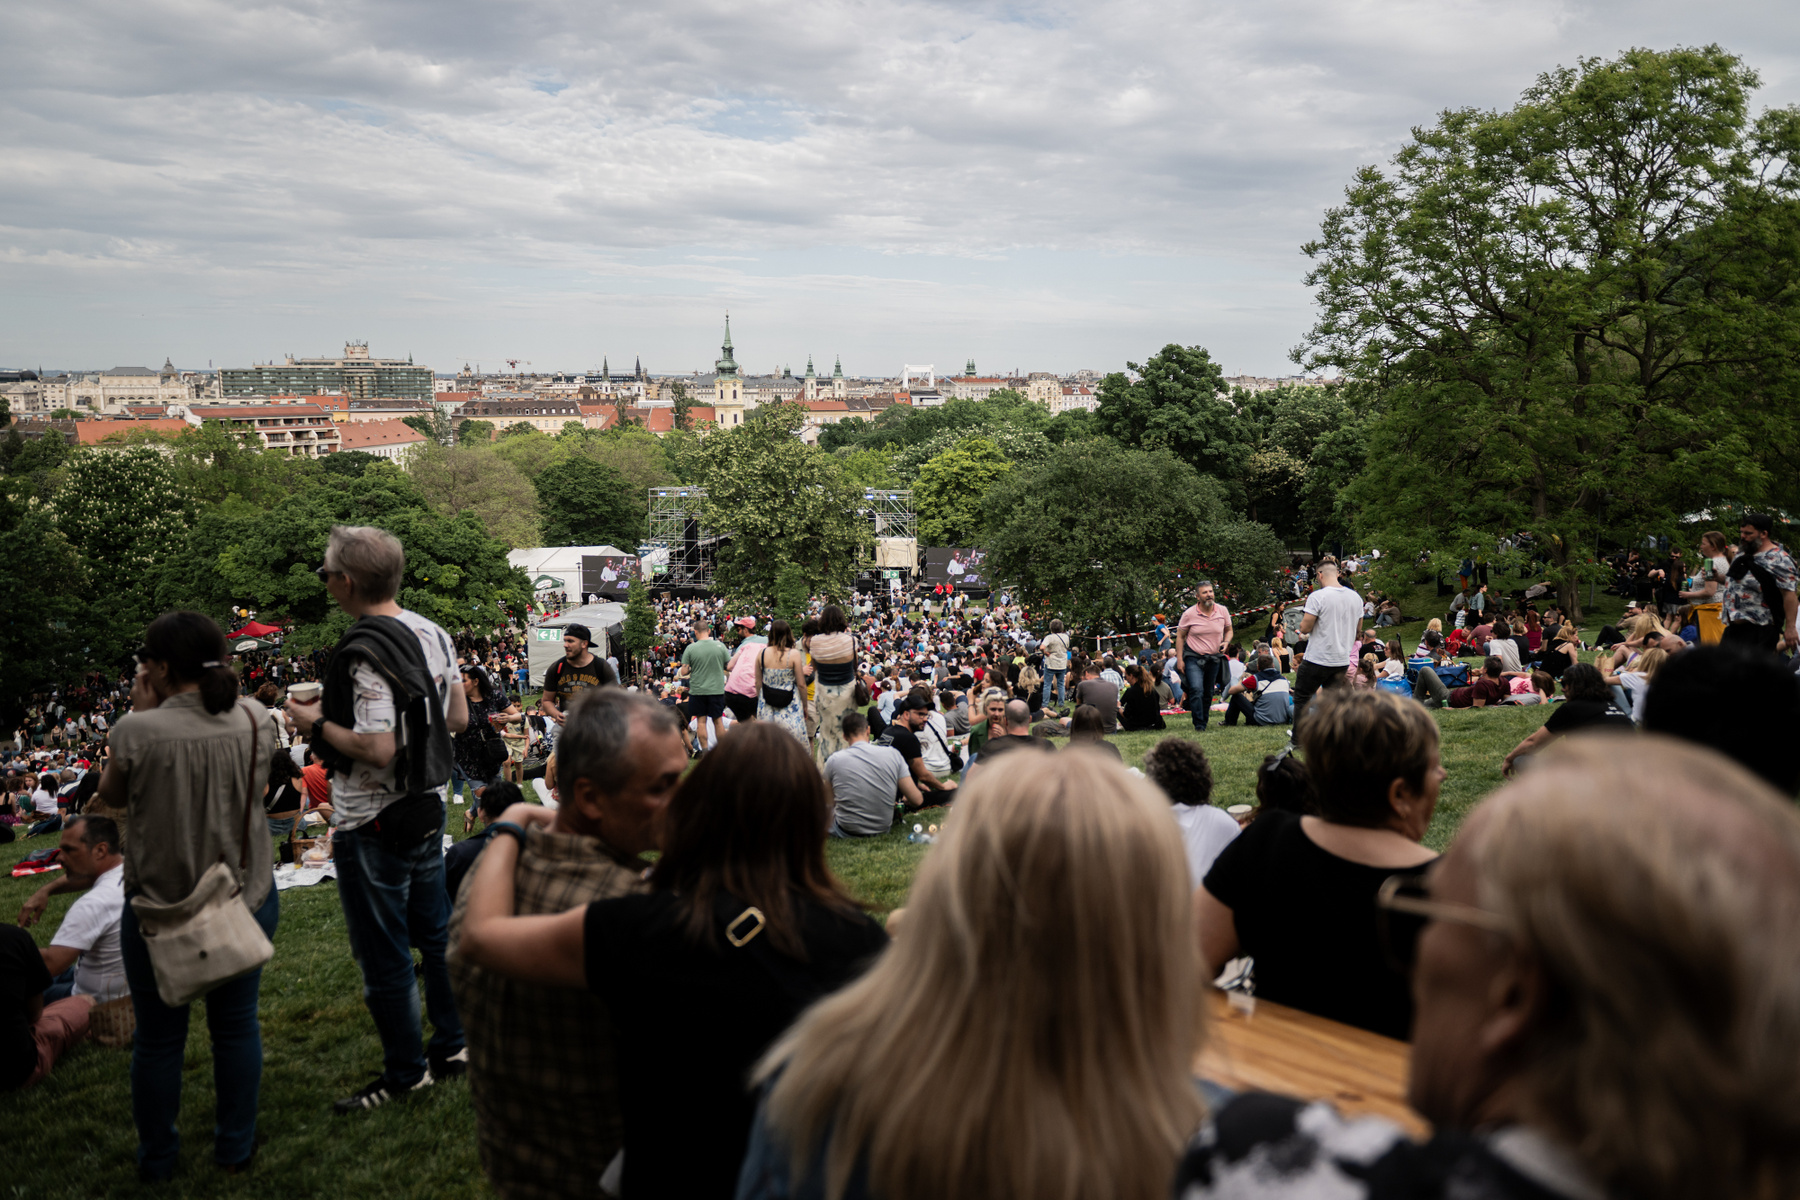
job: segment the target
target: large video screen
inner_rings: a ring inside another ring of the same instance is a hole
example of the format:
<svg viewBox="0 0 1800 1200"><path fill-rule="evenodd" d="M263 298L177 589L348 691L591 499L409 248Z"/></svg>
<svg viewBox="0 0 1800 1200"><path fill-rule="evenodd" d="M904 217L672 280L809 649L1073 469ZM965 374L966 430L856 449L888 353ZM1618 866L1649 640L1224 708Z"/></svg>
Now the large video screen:
<svg viewBox="0 0 1800 1200"><path fill-rule="evenodd" d="M973 548L927 548L925 552L924 582L929 585L949 584L964 590L987 590L991 587L985 566L986 550Z"/></svg>
<svg viewBox="0 0 1800 1200"><path fill-rule="evenodd" d="M637 574L639 560L633 556L601 556L583 555L582 560L582 592L596 595L605 600L625 601L631 580Z"/></svg>

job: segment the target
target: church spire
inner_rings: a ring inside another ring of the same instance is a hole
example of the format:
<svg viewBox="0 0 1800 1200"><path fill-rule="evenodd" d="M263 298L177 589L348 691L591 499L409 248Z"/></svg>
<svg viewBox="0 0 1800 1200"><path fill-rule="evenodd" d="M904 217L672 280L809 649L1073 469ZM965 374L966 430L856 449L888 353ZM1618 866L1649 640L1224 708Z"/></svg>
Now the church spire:
<svg viewBox="0 0 1800 1200"><path fill-rule="evenodd" d="M812 357L809 353L805 374L805 378L811 379L816 377Z"/></svg>
<svg viewBox="0 0 1800 1200"><path fill-rule="evenodd" d="M841 355L838 355L834 363L833 380L840 380L844 378L841 365Z"/></svg>
<svg viewBox="0 0 1800 1200"><path fill-rule="evenodd" d="M603 362L602 379L607 382L611 381L609 362L606 356L603 356Z"/></svg>
<svg viewBox="0 0 1800 1200"><path fill-rule="evenodd" d="M721 357L715 364L715 371L720 376L728 378L737 378L741 372L733 354L733 347L729 325L729 315L727 311L725 321L725 331Z"/></svg>
<svg viewBox="0 0 1800 1200"><path fill-rule="evenodd" d="M641 355L635 359L634 379L639 382L643 382L645 377L641 363Z"/></svg>

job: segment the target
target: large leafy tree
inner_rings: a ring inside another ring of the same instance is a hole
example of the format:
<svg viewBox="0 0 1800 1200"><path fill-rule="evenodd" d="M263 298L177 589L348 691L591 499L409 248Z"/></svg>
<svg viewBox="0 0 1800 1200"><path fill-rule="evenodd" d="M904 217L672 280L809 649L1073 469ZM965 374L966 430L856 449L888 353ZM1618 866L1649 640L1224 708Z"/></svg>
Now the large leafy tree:
<svg viewBox="0 0 1800 1200"><path fill-rule="evenodd" d="M775 603L783 568L792 567L788 580L799 579L809 594L847 595L859 560L873 540L869 522L858 513L862 490L844 479L833 456L799 439L807 413L798 403L762 407L741 426L708 435L689 452L693 481L709 490L704 523L713 532L727 537L717 555L718 584L733 598L766 606Z"/></svg>
<svg viewBox="0 0 1800 1200"><path fill-rule="evenodd" d="M573 457L543 471L534 480L545 539L547 545L592 545L611 544L623 547L635 547L642 537L646 515L646 503L615 469L586 457Z"/></svg>
<svg viewBox="0 0 1800 1200"><path fill-rule="evenodd" d="M1474 533L1537 532L1566 607L1577 610L1577 587L1602 540L1671 531L1684 513L1718 501L1792 503L1800 441L1792 436L1800 406L1800 115L1793 108L1752 117L1748 99L1758 80L1738 59L1713 46L1660 53L1642 49L1545 73L1510 111L1453 110L1416 134L1387 170L1363 168L1308 247L1321 315L1301 350L1309 366L1335 365L1372 389L1367 467L1352 490L1363 530L1396 564L1414 561L1419 550L1455 550Z"/></svg>
<svg viewBox="0 0 1800 1200"><path fill-rule="evenodd" d="M921 541L928 546L953 547L976 544L981 522L980 500L990 487L1014 466L989 439L970 437L922 464L913 488L913 501Z"/></svg>
<svg viewBox="0 0 1800 1200"><path fill-rule="evenodd" d="M122 649L103 608L97 605L89 568L43 506L0 494L0 577L7 601L0 615L0 719L8 729L15 727L33 691L78 683L87 671L117 656Z"/></svg>
<svg viewBox="0 0 1800 1200"><path fill-rule="evenodd" d="M410 458L407 468L427 504L451 517L472 513L490 534L515 549L543 543L538 517L538 494L526 474L489 444L478 443L445 448L428 445Z"/></svg>
<svg viewBox="0 0 1800 1200"><path fill-rule="evenodd" d="M1125 373L1108 374L1100 385L1094 423L1098 431L1125 446L1165 450L1233 490L1250 453L1246 433L1228 396L1222 370L1203 347L1169 344L1142 364L1126 364L1139 377L1134 381Z"/></svg>
<svg viewBox="0 0 1800 1200"><path fill-rule="evenodd" d="M1036 607L1046 606L1092 628L1140 629L1143 616L1173 601L1203 572L1216 581L1228 604L1239 607L1262 602L1286 557L1285 547L1267 526L1238 518L1225 504L1221 488L1165 449L1144 452L1099 439L1057 448L1045 461L1019 467L1001 477L983 497L983 538L994 577L1017 585Z"/></svg>
<svg viewBox="0 0 1800 1200"><path fill-rule="evenodd" d="M57 525L108 596L106 611L113 639L119 648L156 615L154 600L155 579L179 548L193 516L193 505L178 484L168 457L149 445L78 451L69 459L65 479L53 499Z"/></svg>

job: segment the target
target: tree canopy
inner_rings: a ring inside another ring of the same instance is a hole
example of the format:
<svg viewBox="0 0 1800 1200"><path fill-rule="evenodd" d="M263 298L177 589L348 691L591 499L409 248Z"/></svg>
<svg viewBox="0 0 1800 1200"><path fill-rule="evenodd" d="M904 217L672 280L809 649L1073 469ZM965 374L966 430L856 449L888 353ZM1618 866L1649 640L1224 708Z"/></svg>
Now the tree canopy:
<svg viewBox="0 0 1800 1200"><path fill-rule="evenodd" d="M1424 550L1455 548L1471 530L1491 535L1529 528L1540 536L1567 608L1601 541L1671 531L1682 514L1712 503L1793 503L1800 442L1791 435L1800 411L1800 113L1791 108L1752 116L1749 99L1758 79L1738 58L1711 46L1662 52L1638 50L1545 73L1509 111L1450 110L1401 150L1388 169L1363 168L1307 248L1321 315L1302 348L1308 366L1336 366L1368 386L1367 466L1352 488L1362 533L1402 564Z"/></svg>

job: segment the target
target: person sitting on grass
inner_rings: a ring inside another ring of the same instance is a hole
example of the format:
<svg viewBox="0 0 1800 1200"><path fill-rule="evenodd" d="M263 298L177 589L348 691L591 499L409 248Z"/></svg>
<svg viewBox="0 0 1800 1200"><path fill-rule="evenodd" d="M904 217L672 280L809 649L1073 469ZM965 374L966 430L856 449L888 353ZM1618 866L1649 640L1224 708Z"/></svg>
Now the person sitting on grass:
<svg viewBox="0 0 1800 1200"><path fill-rule="evenodd" d="M829 835L840 838L879 836L892 828L897 801L913 811L924 807L926 803L899 750L871 742L867 718L853 709L842 712L839 731L846 747L833 753L823 766L823 776L834 805Z"/></svg>
<svg viewBox="0 0 1800 1200"><path fill-rule="evenodd" d="M1002 733L989 739L985 744L981 761L985 764L1002 755L1021 749L1043 752L1054 751L1054 744L1047 739L1051 736L1059 736L1064 732L1060 723L1050 720L1043 721L1034 729L1031 722L1031 709L1026 701L1013 700L1004 705Z"/></svg>
<svg viewBox="0 0 1800 1200"><path fill-rule="evenodd" d="M532 805L514 806L497 826L508 833L487 848L468 887L458 952L468 962L509 978L568 989L587 988L603 998L614 1019L624 1120L622 1194L639 1199L733 1196L755 1109L743 1081L770 1045L812 1004L854 980L886 946L887 935L846 893L824 860L830 806L823 780L806 747L773 721L734 726L682 781L661 817L661 855L649 874L650 893L594 902L556 915L514 916L513 872L525 826L544 825L552 815Z"/></svg>
<svg viewBox="0 0 1800 1200"><path fill-rule="evenodd" d="M1206 753L1197 742L1179 737L1165 737L1143 755L1143 775L1167 794L1182 836L1193 888L1198 888L1218 855L1239 833L1238 823L1222 809L1212 805L1213 775Z"/></svg>
<svg viewBox="0 0 1800 1200"><path fill-rule="evenodd" d="M1172 1190L1182 1200L1263 1200L1326 1196L1348 1200L1518 1200L1756 1198L1800 1196L1800 1115L1792 1064L1800 1055L1800 996L1792 969L1800 953L1800 820L1792 804L1723 756L1667 739L1648 739L1624 754L1599 740L1561 744L1539 768L1485 800L1463 825L1439 866L1426 877L1399 877L1378 896L1386 951L1410 968L1416 1005L1406 1099L1434 1131L1423 1143L1373 1117L1343 1118L1327 1105L1250 1092L1224 1106L1192 1140Z"/></svg>
<svg viewBox="0 0 1800 1200"><path fill-rule="evenodd" d="M1504 703L1515 705L1534 705L1551 703L1555 694L1556 682L1542 669L1507 673L1508 696Z"/></svg>
<svg viewBox="0 0 1800 1200"><path fill-rule="evenodd" d="M478 813L482 826L479 832L457 843L445 852L445 881L447 893L453 905L466 875L495 832L493 824L508 807L525 800L517 785L502 780L481 784L476 791L477 804L469 809L465 821L465 833L471 828Z"/></svg>
<svg viewBox="0 0 1800 1200"><path fill-rule="evenodd" d="M1436 635L1437 642L1440 646L1443 640L1442 621L1437 618L1432 618L1427 624L1421 635L1419 644L1415 651L1415 656L1422 656L1428 653L1432 642L1433 635Z"/></svg>
<svg viewBox="0 0 1800 1200"><path fill-rule="evenodd" d="M1524 739L1507 754L1502 764L1503 775L1510 776L1521 760L1540 752L1558 738L1586 729L1609 729L1628 731L1634 727L1632 719L1615 705L1600 672L1593 664L1578 663L1564 671L1560 684L1565 698L1563 703L1555 706L1545 724Z"/></svg>
<svg viewBox="0 0 1800 1200"><path fill-rule="evenodd" d="M1122 756L1116 745L1105 739L1106 731L1103 716L1100 710L1093 705L1085 703L1077 706L1068 723L1069 748L1086 747L1122 761Z"/></svg>
<svg viewBox="0 0 1800 1200"><path fill-rule="evenodd" d="M1155 677L1151 672L1131 662L1124 669L1127 686L1120 699L1119 727L1126 731L1162 730L1167 727L1161 711L1161 699L1157 691Z"/></svg>
<svg viewBox="0 0 1800 1200"><path fill-rule="evenodd" d="M1247 725L1257 726L1287 724L1293 720L1293 698L1291 686L1272 658L1265 655L1256 659L1253 672L1248 672L1228 689L1224 724L1235 727L1241 717Z"/></svg>
<svg viewBox="0 0 1800 1200"><path fill-rule="evenodd" d="M1192 925L1189 873L1166 797L1116 764L1090 755L1014 756L1007 771L986 772L971 783L958 815L919 867L904 930L867 975L813 1006L766 1054L752 1075L763 1094L736 1195L742 1200L838 1196L975 1200L1042 1195L1157 1200L1167 1197L1178 1150L1203 1113L1188 1067L1200 1047L1205 1009Z"/></svg>
<svg viewBox="0 0 1800 1200"><path fill-rule="evenodd" d="M1451 708L1482 708L1498 704L1507 696L1507 688L1502 679L1502 663L1500 658L1491 655L1484 661L1481 675L1474 679L1470 685L1449 690L1447 705Z"/></svg>
<svg viewBox="0 0 1800 1200"><path fill-rule="evenodd" d="M1090 660L1081 667L1081 681L1074 690L1077 706L1087 706L1095 709L1104 733L1111 734L1117 732L1119 725L1119 691L1117 686L1101 678L1098 666Z"/></svg>
<svg viewBox="0 0 1800 1200"><path fill-rule="evenodd" d="M1376 939L1375 898L1382 884L1392 875L1417 876L1437 855L1420 843L1431 822L1443 780L1437 724L1422 706L1383 691L1354 691L1340 687L1320 691L1296 733L1313 786L1314 816L1266 811L1220 854L1195 898L1203 958L1213 976L1239 954L1255 958L1257 996L1397 1039L1408 1036L1413 1006L1406 978L1388 964Z"/></svg>

